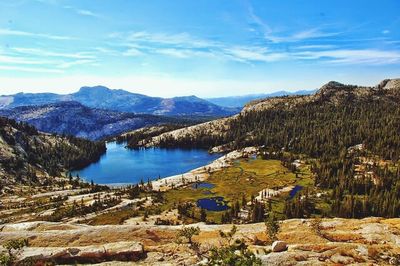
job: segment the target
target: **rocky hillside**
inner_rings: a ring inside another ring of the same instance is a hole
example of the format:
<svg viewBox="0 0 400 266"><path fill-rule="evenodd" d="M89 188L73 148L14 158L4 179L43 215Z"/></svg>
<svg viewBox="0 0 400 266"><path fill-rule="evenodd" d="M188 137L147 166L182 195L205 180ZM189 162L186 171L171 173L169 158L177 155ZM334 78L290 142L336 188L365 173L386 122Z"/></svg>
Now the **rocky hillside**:
<svg viewBox="0 0 400 266"><path fill-rule="evenodd" d="M58 102L60 103L49 104L38 106L23 106L10 109L4 109L0 110L0 115L5 116L9 118L28 123L43 132L69 135L94 140L99 140L110 136L114 136L124 132L140 128L145 126L169 123L177 123L182 121L178 119L151 115L127 113L87 107L77 102Z"/></svg>
<svg viewBox="0 0 400 266"><path fill-rule="evenodd" d="M98 143L72 137L63 137L39 133L35 128L24 123L20 123L6 118L0 117L0 181L2 185L12 183L29 183L33 184L45 182L42 179L52 176L59 176L63 171L84 166L99 159L100 155L105 152L105 147L104 143Z"/></svg>
<svg viewBox="0 0 400 266"><path fill-rule="evenodd" d="M348 105L367 104L377 100L383 105L397 106L400 102L400 79L393 79L391 80L385 80L373 87L362 87L351 85L346 85L332 81L321 87L316 93L311 95L291 96L286 96L257 100L251 102L245 105L241 112L237 115L226 118L214 120L209 122L165 133L144 142L143 145L148 146L155 146L168 144L171 145L185 145L190 142L195 146L202 146L208 148L219 145L228 145L232 142L238 140L233 137L229 137L233 129L237 130L238 123L246 123L246 115L271 110L281 110L285 112L289 112L300 109L298 107L317 106L331 107L340 111L340 105L344 106ZM251 140L254 132L245 130L240 133L241 138Z"/></svg>
<svg viewBox="0 0 400 266"><path fill-rule="evenodd" d="M149 114L158 115L181 116L205 116L218 117L230 115L240 111L236 108L222 107L200 98L193 96L168 98L152 97L140 94L133 93L123 90L113 90L100 85L95 87L82 87L78 92L66 95L62 95L49 93L19 93L14 95L4 96L0 96L0 108L5 109L22 106L39 105L54 103L62 101L75 101L89 107L107 109L122 112Z"/></svg>

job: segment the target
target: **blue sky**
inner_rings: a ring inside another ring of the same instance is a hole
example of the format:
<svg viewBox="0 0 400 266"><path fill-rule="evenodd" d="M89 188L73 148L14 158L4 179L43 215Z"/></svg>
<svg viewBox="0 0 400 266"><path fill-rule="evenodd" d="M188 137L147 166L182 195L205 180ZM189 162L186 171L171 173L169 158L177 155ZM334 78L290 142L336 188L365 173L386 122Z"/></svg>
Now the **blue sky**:
<svg viewBox="0 0 400 266"><path fill-rule="evenodd" d="M373 85L385 78L400 77L400 0L337 0L333 1L295 0L263 0L257 1L235 0L151 0L147 1L107 0L8 0L0 0L0 94L49 91L60 93L73 92L86 85L103 85L156 96L196 95L204 97L258 93L282 90L314 89L331 80L354 84Z"/></svg>

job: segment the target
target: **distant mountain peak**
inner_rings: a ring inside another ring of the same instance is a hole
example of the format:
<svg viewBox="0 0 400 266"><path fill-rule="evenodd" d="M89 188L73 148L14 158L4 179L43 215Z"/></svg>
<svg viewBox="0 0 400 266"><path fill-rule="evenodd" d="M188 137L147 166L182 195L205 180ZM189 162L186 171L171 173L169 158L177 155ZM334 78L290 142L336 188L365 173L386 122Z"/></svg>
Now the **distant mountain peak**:
<svg viewBox="0 0 400 266"><path fill-rule="evenodd" d="M173 99L177 100L181 100L196 101L205 101L207 100L198 97L194 95L190 95L188 96L182 96L174 97Z"/></svg>
<svg viewBox="0 0 400 266"><path fill-rule="evenodd" d="M97 92L107 93L113 91L113 90L107 87L99 85L95 86L85 86L81 87L77 93L90 93Z"/></svg>
<svg viewBox="0 0 400 266"><path fill-rule="evenodd" d="M354 90L352 89L358 88L358 86L352 85L346 85L342 83L335 81L330 81L321 87L316 93L318 95L330 95L336 93L336 92Z"/></svg>
<svg viewBox="0 0 400 266"><path fill-rule="evenodd" d="M344 84L336 81L330 81L324 85L320 88L320 90L329 89L338 89L346 87L347 85Z"/></svg>

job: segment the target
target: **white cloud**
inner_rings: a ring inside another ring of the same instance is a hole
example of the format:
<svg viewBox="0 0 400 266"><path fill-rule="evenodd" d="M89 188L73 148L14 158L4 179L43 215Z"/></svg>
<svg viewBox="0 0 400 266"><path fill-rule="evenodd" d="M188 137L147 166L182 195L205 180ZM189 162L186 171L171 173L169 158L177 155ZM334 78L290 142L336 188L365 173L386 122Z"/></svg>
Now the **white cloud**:
<svg viewBox="0 0 400 266"><path fill-rule="evenodd" d="M79 9L75 11L77 12L77 13L84 16L99 17L101 16L93 12L88 10Z"/></svg>
<svg viewBox="0 0 400 266"><path fill-rule="evenodd" d="M97 47L93 48L93 49L101 53L112 55L120 55L120 52L116 50L111 49L104 47Z"/></svg>
<svg viewBox="0 0 400 266"><path fill-rule="evenodd" d="M115 33L109 36L123 41L119 44L129 48L122 54L126 56L138 56L155 53L177 58L214 58L214 59L235 61L244 63L261 62L273 62L287 60L320 60L326 63L343 64L361 64L365 63L376 64L391 64L399 62L398 51L389 51L369 49L335 49L339 45L326 44L304 45L293 46L293 50L283 50L272 45L267 46L237 45L205 40L194 37L187 33L173 34L169 35L165 33L150 33L142 31L128 34L120 33ZM307 39L318 38L336 35L340 33L324 33L315 28L283 37L276 37L274 34L267 37L274 42L294 42ZM268 29L267 25L263 26Z"/></svg>
<svg viewBox="0 0 400 266"><path fill-rule="evenodd" d="M390 32L391 31L386 29L382 31L382 34L389 34Z"/></svg>
<svg viewBox="0 0 400 266"><path fill-rule="evenodd" d="M320 27L315 27L295 32L283 34L278 32L268 25L265 21L255 14L253 7L250 5L248 8L248 13L251 21L260 27L263 33L265 39L274 43L285 43L296 42L313 39L330 37L339 35L342 32L328 32L322 31Z"/></svg>
<svg viewBox="0 0 400 266"><path fill-rule="evenodd" d="M72 6L70 6L66 5L68 6L63 6L64 9L72 10L74 12L79 15L93 17L97 18L101 18L102 17L101 15L89 10L76 8Z"/></svg>
<svg viewBox="0 0 400 266"><path fill-rule="evenodd" d="M85 59L94 59L95 57L92 53L86 52L71 53L55 52L53 51L34 48L15 47L10 49L19 53L20 53L44 57L61 57L66 58Z"/></svg>
<svg viewBox="0 0 400 266"><path fill-rule="evenodd" d="M55 69L46 68L30 67L12 66L7 66L1 65L0 68L0 70L5 70L20 71L24 72L43 73L63 73L63 71ZM15 83L15 78L14 81Z"/></svg>
<svg viewBox="0 0 400 266"><path fill-rule="evenodd" d="M55 40L69 40L74 39L73 37L65 36L53 35L49 34L37 33L23 31L15 30L0 28L0 35L13 36L35 37L50 39Z"/></svg>
<svg viewBox="0 0 400 266"><path fill-rule="evenodd" d="M83 53L67 54L69 53L57 53L38 49L22 48L12 48L11 50L16 52L19 54L13 53L4 53L4 51L0 51L0 63L11 65L2 70L11 70L9 69L20 70L26 72L34 72L33 67L41 66L37 72L60 72L58 71L49 71L47 68L50 66L62 69L70 68L74 66L88 64L92 64L96 62L95 57L87 55ZM26 68L25 65L31 65L31 68ZM75 59L72 61L66 61L66 59ZM25 55L27 56L21 56L21 54Z"/></svg>
<svg viewBox="0 0 400 266"><path fill-rule="evenodd" d="M83 60L78 60L69 62L65 62L58 65L57 67L63 69L71 68L71 67L79 65L83 65L95 63L95 61L93 60L89 60L85 59Z"/></svg>
<svg viewBox="0 0 400 266"><path fill-rule="evenodd" d="M37 60L23 57L4 55L0 55L0 63L11 64L31 65L38 65L51 64L55 63L55 61L47 60L41 60L43 59Z"/></svg>
<svg viewBox="0 0 400 266"><path fill-rule="evenodd" d="M301 31L286 35L287 36L278 36L266 33L265 36L266 39L276 43L291 42L295 42L307 40L312 39L322 38L336 36L342 33L338 32L324 32L322 31L318 28L312 28L305 30Z"/></svg>
<svg viewBox="0 0 400 266"><path fill-rule="evenodd" d="M123 53L124 56L137 57L135 56L139 56L145 54L138 49L134 48L130 48L124 52Z"/></svg>
<svg viewBox="0 0 400 266"><path fill-rule="evenodd" d="M200 48L217 47L221 44L213 41L196 38L187 33L170 34L164 33L151 33L144 31L128 33L113 33L108 36L111 38L117 38L122 39L128 43L134 44L143 43L154 43L168 45L172 45L176 47L191 48Z"/></svg>
<svg viewBox="0 0 400 266"><path fill-rule="evenodd" d="M391 64L400 62L400 51L392 51L369 49L338 49L336 50L314 51L308 51L296 53L294 55L296 58L309 60L322 59L328 60L328 62L340 64Z"/></svg>
<svg viewBox="0 0 400 266"><path fill-rule="evenodd" d="M321 49L331 49L336 47L335 45L327 44L322 44L320 45L302 45L296 46L293 48L298 49L304 50Z"/></svg>
<svg viewBox="0 0 400 266"><path fill-rule="evenodd" d="M188 49L167 48L166 48L157 48L159 49L154 49L152 50L156 53L165 55L178 58L187 58L206 57L217 57L217 54L213 52L203 51Z"/></svg>
<svg viewBox="0 0 400 266"><path fill-rule="evenodd" d="M200 57L209 58L211 57L216 59L237 61L241 62L254 61L263 61L268 62L282 59L286 56L281 53L266 53L266 49L261 47L245 46L238 47L228 44L196 38L187 33L174 34L156 33L140 32L130 33L131 34L114 33L109 36L111 38L118 38L124 40L120 45L131 47L123 54L126 56L138 56L147 53L155 53L178 58L196 58Z"/></svg>
<svg viewBox="0 0 400 266"><path fill-rule="evenodd" d="M270 62L287 59L288 58L287 54L283 53L273 52L268 52L267 48L259 47L231 47L233 48L229 48L225 49L228 55L232 56L232 58L237 60L240 61L257 61Z"/></svg>

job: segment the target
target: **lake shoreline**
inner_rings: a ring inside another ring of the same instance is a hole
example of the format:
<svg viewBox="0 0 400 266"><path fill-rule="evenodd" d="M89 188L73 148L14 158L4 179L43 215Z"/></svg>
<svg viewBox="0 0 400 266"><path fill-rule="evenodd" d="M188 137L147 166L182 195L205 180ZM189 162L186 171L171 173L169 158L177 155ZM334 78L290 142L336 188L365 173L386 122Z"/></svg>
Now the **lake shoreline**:
<svg viewBox="0 0 400 266"><path fill-rule="evenodd" d="M208 164L221 156L220 154L210 154L207 150L201 149L168 149L158 148L134 150L125 148L125 143L107 142L107 151L98 162L91 164L84 169L69 171L67 175L71 174L73 177L78 176L86 182L93 182L100 185L105 185L111 187L123 187L136 184L147 183L159 179L188 172Z"/></svg>
<svg viewBox="0 0 400 266"><path fill-rule="evenodd" d="M235 150L224 155L218 158L212 162L208 164L194 169L185 173L174 175L156 180L151 181L153 191L166 191L175 188L180 187L197 182L202 182L208 179L211 173L217 171L221 170L224 168L231 166L234 161L242 158L249 157L253 155L258 153L259 148L255 147L247 147L240 150Z"/></svg>

